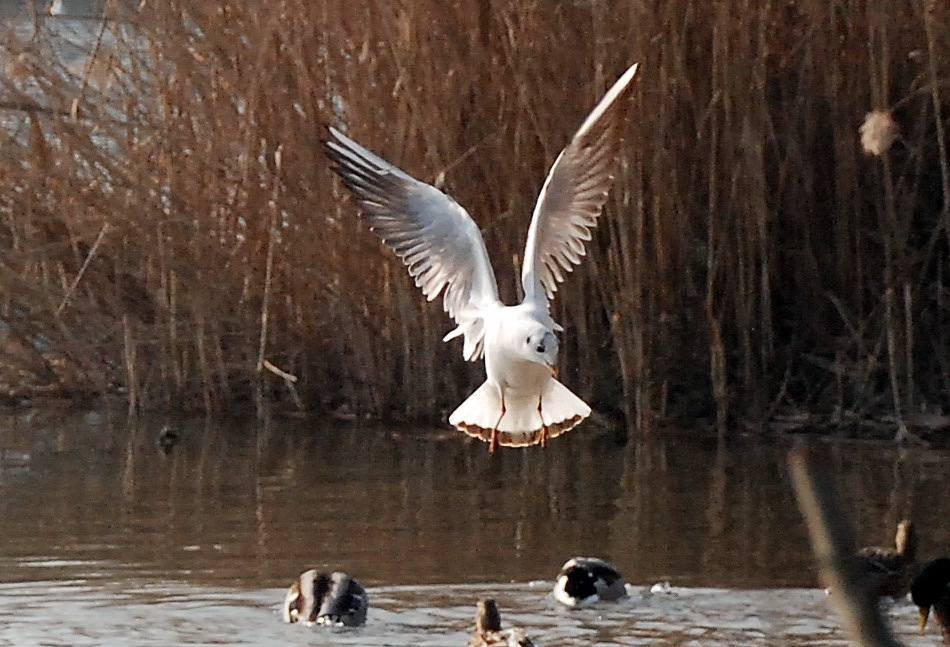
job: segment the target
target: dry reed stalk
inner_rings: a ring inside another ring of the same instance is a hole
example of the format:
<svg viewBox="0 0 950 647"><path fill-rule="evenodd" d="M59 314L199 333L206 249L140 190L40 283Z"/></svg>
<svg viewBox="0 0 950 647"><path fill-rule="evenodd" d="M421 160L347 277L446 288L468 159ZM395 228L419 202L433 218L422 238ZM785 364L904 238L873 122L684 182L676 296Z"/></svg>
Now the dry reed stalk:
<svg viewBox="0 0 950 647"><path fill-rule="evenodd" d="M199 368L202 399L205 411L212 412L218 409L214 395L214 390L213 373L211 369L206 344L206 339L205 318L202 312L197 312L195 315L195 335L198 366Z"/></svg>
<svg viewBox="0 0 950 647"><path fill-rule="evenodd" d="M902 412L913 397L912 393L901 394L902 374L912 374L912 365L901 366L900 340L906 340L905 347L913 343L909 338L910 331L898 319L898 309L895 302L896 292L905 272L905 261L903 251L906 242L901 238L897 212L897 199L890 159L887 155L881 155L884 205L883 203L881 231L884 243L884 324L887 342L888 368L893 407L899 428L903 429ZM869 30L873 37L869 44L872 77L871 82L872 98L882 106L887 100L891 67L889 40L887 36L889 16L883 4L875 3L869 12ZM888 148L883 141L878 144L883 153ZM886 129L885 136L893 136L892 128Z"/></svg>
<svg viewBox="0 0 950 647"><path fill-rule="evenodd" d="M128 314L122 317L122 325L124 345L124 350L126 374L126 387L128 395L128 412L129 416L133 416L138 411L139 405L139 397L138 380L136 364L136 349L134 336Z"/></svg>
<svg viewBox="0 0 950 647"><path fill-rule="evenodd" d="M707 166L708 195L706 209L706 280L705 315L709 345L709 374L716 406L716 424L717 434L721 438L725 435L728 412L728 377L726 371L727 362L718 310L717 283L721 257L719 227L717 226L719 189L719 157L720 129L719 120L714 117L709 122L709 144ZM711 65L713 78L719 80L722 76L722 60L729 57L724 53L723 38L724 21L720 12L713 26L713 47ZM710 106L711 113L715 106Z"/></svg>
<svg viewBox="0 0 950 647"><path fill-rule="evenodd" d="M108 223L104 223L81 267L68 288L56 310L56 315L60 316L93 258L102 242L108 230Z"/></svg>
<svg viewBox="0 0 950 647"><path fill-rule="evenodd" d="M938 330L936 347L938 352L939 362L939 384L945 389L950 389L950 362L947 361L947 355L939 353L948 349L947 336L947 331L942 327ZM946 306L944 298L944 281L943 283L944 270L943 263L938 265L936 281L936 303L938 311L942 311Z"/></svg>
<svg viewBox="0 0 950 647"><path fill-rule="evenodd" d="M903 315L906 331L904 338L904 355L906 406L907 411L913 410L915 405L914 398L915 391L914 374L914 317L912 289L910 283L905 281L903 285Z"/></svg>
<svg viewBox="0 0 950 647"><path fill-rule="evenodd" d="M563 371L600 409L625 409L641 431L667 410L688 420L716 415L721 432L730 419L790 407L877 415L940 397L929 374L941 375L942 285L933 264L946 256L937 241L919 253L921 231L946 233L945 100L939 91L949 68L941 11L924 14L929 60L918 72L907 55L917 44L921 13L908 0L889 5L888 24L879 4L853 6L847 16L820 2L788 6L672 1L661 6L625 1L611 8L596 3L448 5L431 0L405 5L284 0L264 14L246 6L171 1L130 10L111 4L109 24L90 31L89 56L80 67L55 60L55 34L36 16L34 38L2 37L0 54L13 72L0 98L13 127L0 130L0 241L6 273L0 273L5 319L60 310L65 321L41 327L54 343L69 348L77 371L96 373L98 388L125 381L125 331L135 333L138 409L187 403L200 409L259 398L295 400L290 390L260 385L264 359L295 377L300 399L316 408L344 403L356 412L436 420L479 382L479 370L460 361L457 347L438 341L450 325L437 304L425 304L398 262L384 256L335 185L320 152L321 122L335 123L411 173L440 183L481 225L505 301L517 297L517 275L503 259L519 258L531 207L548 166L614 73L636 59L644 63L634 117L626 124L625 166L591 246L591 259L564 283L553 306L555 318L565 324ZM881 161L861 158L853 124L870 106L890 105L911 147L895 145ZM108 84L92 82L97 61L107 61ZM883 383L891 400L879 401Z"/></svg>
<svg viewBox="0 0 950 647"><path fill-rule="evenodd" d="M939 3L935 0L926 0L924 4L923 19L927 43L927 69L933 113L933 118L939 157L943 203L941 210L945 233L950 241L950 161L948 161L946 130L943 115L943 106L939 93L939 84L937 69L938 64L944 61L945 52L938 50L935 21Z"/></svg>
<svg viewBox="0 0 950 647"><path fill-rule="evenodd" d="M265 356L267 349L269 310L271 296L275 241L277 230L277 222L280 211L280 191L281 151L282 147L278 145L273 155L275 171L273 182L273 190L270 219L266 239L266 255L260 315L260 336L256 370L258 375L258 391L257 400L260 404L264 401L263 388L263 375Z"/></svg>
<svg viewBox="0 0 950 647"><path fill-rule="evenodd" d="M213 346L215 366L215 372L217 376L218 384L218 389L221 394L223 402L226 404L234 401L234 394L229 379L229 375L222 338L219 321L212 322L213 332Z"/></svg>
<svg viewBox="0 0 950 647"><path fill-rule="evenodd" d="M182 361L182 352L179 345L178 286L177 274L173 271L169 277L168 310L169 317L168 322L168 337L169 351L167 357L170 361L172 377L175 385L175 393L179 394L183 391L185 380L184 367Z"/></svg>

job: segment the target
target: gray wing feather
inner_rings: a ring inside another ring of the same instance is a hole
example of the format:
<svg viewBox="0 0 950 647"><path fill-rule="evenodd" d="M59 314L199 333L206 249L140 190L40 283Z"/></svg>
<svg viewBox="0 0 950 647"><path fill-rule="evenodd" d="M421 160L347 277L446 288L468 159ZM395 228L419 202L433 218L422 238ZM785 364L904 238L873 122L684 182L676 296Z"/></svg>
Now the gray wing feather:
<svg viewBox="0 0 950 647"><path fill-rule="evenodd" d="M326 142L327 155L335 164L334 168L362 208L363 218L378 237L403 261L416 284L430 301L443 293L443 306L459 327L445 338L465 335L465 359L474 360L482 355L483 332L482 321L477 312L482 308L499 303L496 282L480 231L467 212L450 197L432 186L417 180L358 144L330 126L331 139Z"/></svg>
<svg viewBox="0 0 950 647"><path fill-rule="evenodd" d="M618 100L623 96L638 69L635 63L618 80L594 109L552 166L538 199L529 230L522 274L525 300L552 298L558 286L586 254L585 243L591 239L591 231L596 225L617 171L620 145Z"/></svg>

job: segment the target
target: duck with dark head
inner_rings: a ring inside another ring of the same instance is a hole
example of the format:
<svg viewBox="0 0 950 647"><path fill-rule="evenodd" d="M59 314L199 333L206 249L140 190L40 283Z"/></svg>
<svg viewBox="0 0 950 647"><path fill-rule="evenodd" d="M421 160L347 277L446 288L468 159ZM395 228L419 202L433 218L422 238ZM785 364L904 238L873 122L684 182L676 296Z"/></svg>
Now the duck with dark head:
<svg viewBox="0 0 950 647"><path fill-rule="evenodd" d="M575 557L566 562L559 573L554 589L554 597L560 603L571 608L584 607L599 601L614 601L627 596L625 581L620 573L609 563L599 558Z"/></svg>
<svg viewBox="0 0 950 647"><path fill-rule="evenodd" d="M928 619L932 616L940 629L945 643L950 645L950 558L939 558L927 563L911 584L910 590L913 601L919 608L919 628L922 633L925 629Z"/></svg>

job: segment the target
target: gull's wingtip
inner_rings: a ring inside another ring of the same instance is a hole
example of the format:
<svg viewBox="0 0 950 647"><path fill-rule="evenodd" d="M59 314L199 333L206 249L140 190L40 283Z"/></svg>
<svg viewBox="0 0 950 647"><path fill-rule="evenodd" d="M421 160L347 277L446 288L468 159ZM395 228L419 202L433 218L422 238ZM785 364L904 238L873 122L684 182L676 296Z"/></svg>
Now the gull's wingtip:
<svg viewBox="0 0 950 647"><path fill-rule="evenodd" d="M638 71L639 65L639 61L629 66L625 72L621 76L614 85L618 92L626 87L632 80Z"/></svg>
<svg viewBox="0 0 950 647"><path fill-rule="evenodd" d="M341 130L328 122L324 122L323 124L326 134L325 138L323 140L324 144L335 142L334 140L338 142L348 140Z"/></svg>
<svg viewBox="0 0 950 647"><path fill-rule="evenodd" d="M594 109L588 116L574 137L584 136L593 126L626 90L634 78L638 70L639 63L634 63L623 73L603 97Z"/></svg>
<svg viewBox="0 0 950 647"><path fill-rule="evenodd" d="M331 162L330 168L339 174L342 167L341 155L344 155L345 147L348 140L342 132L328 122L324 122L325 134L320 139L324 152Z"/></svg>

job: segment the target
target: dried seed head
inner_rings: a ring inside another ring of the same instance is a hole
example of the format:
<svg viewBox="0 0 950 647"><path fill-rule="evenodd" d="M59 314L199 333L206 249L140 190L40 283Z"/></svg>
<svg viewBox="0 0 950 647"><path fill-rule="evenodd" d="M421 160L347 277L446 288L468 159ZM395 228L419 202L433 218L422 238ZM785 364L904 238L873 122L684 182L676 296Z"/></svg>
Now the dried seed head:
<svg viewBox="0 0 950 647"><path fill-rule="evenodd" d="M879 156L889 149L898 135L898 127L889 110L874 110L866 115L865 119L859 130L863 149L868 154Z"/></svg>

